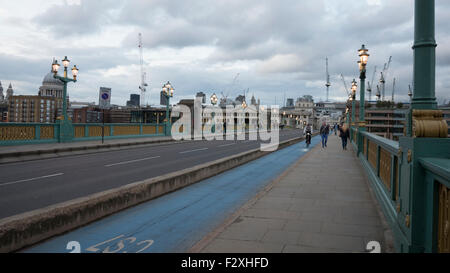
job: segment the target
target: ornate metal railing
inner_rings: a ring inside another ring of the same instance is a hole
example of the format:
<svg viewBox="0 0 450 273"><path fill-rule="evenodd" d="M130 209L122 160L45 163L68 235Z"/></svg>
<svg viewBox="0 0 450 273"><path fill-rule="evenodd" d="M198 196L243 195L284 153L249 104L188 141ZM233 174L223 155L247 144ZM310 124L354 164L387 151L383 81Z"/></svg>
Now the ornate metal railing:
<svg viewBox="0 0 450 273"><path fill-rule="evenodd" d="M398 142L383 138L373 134L365 132L361 132L360 131L363 150L360 156L365 166L369 170L370 174L375 182L375 186L385 199L385 204L387 204L392 216L395 217L398 209L396 209L397 205L395 201L398 200L399 186L399 158L398 160L399 152L399 146Z"/></svg>
<svg viewBox="0 0 450 273"><path fill-rule="evenodd" d="M59 127L55 124L39 123L0 123L0 145L12 145L16 144L37 143L47 143L56 142Z"/></svg>
<svg viewBox="0 0 450 273"><path fill-rule="evenodd" d="M104 139L144 137L155 136L165 136L165 124L119 123L114 124L110 123L105 124L97 123L90 123L84 124L76 123L72 125L74 141L93 140L101 139L103 134ZM59 141L60 124L36 123L0 123L0 145L16 145L42 143L55 143Z"/></svg>
<svg viewBox="0 0 450 273"><path fill-rule="evenodd" d="M431 252L450 253L450 158L421 158L419 161L421 166L425 169L425 182L427 187L427 191L423 193L425 197L429 202L424 213L429 216L429 220L426 224L425 229L428 235L430 243L426 247L426 251Z"/></svg>

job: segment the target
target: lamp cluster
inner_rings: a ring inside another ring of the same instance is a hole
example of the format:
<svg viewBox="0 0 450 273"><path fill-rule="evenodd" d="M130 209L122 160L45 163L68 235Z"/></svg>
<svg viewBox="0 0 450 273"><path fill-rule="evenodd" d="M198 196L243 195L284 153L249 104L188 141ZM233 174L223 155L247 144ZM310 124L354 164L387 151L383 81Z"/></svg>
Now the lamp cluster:
<svg viewBox="0 0 450 273"><path fill-rule="evenodd" d="M165 84L164 83L162 90L167 97L173 97L174 88L172 86L169 81Z"/></svg>
<svg viewBox="0 0 450 273"><path fill-rule="evenodd" d="M70 63L70 59L69 61L66 55L65 57L62 61L64 68L64 77L68 78L67 77L67 69ZM54 60L52 64L52 71L56 77L58 70L60 66L57 61L58 60ZM77 76L79 71L75 64L74 67L70 70L72 70L73 79L76 81Z"/></svg>

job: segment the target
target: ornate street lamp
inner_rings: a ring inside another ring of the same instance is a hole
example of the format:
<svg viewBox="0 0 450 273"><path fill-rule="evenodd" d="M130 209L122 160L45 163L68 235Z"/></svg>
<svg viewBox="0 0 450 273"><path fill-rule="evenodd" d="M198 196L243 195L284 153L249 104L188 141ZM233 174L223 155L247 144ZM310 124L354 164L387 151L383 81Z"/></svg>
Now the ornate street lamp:
<svg viewBox="0 0 450 273"><path fill-rule="evenodd" d="M351 88L352 94L351 93L352 99L352 120L351 118L352 125L354 124L355 120L355 100L357 87L357 83L355 79L353 79Z"/></svg>
<svg viewBox="0 0 450 273"><path fill-rule="evenodd" d="M368 60L369 57L368 50L363 43L362 48L358 50L359 55L359 59L360 58L358 62L360 74L360 113L359 118L360 122L364 122L365 120L365 91L366 67Z"/></svg>
<svg viewBox="0 0 450 273"><path fill-rule="evenodd" d="M173 97L174 89L170 83L169 80L167 83L163 85L162 90L167 102L166 107L166 135L170 135L171 123L169 115L169 112L170 98Z"/></svg>
<svg viewBox="0 0 450 273"><path fill-rule="evenodd" d="M216 94L214 93L211 97L211 99L210 97L211 103L212 105L216 105L218 101L218 98Z"/></svg>
<svg viewBox="0 0 450 273"><path fill-rule="evenodd" d="M70 63L66 55L62 62L64 69L64 74L62 77L58 75L58 70L60 66L56 60L52 63L52 70L54 78L62 81L64 85L63 90L63 102L62 117L59 118L57 122L61 124L60 133L60 141L63 142L71 141L73 137L73 129L71 123L68 118L67 113L67 82L77 82L78 69L75 65L72 69L73 78L69 78L67 74L68 67Z"/></svg>
<svg viewBox="0 0 450 273"><path fill-rule="evenodd" d="M216 94L214 92L213 94L210 98L211 103L214 107L217 104L218 100L218 98ZM212 132L215 133L215 123L214 119L215 115L215 112L212 112L211 115L212 120L213 118Z"/></svg>

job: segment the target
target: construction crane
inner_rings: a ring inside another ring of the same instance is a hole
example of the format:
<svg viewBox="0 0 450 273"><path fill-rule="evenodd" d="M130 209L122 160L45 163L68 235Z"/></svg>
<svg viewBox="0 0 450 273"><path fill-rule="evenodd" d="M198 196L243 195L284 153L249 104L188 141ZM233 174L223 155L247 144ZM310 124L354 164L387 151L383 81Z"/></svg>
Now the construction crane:
<svg viewBox="0 0 450 273"><path fill-rule="evenodd" d="M221 91L222 97L220 103L221 104L226 104L230 91L230 89L234 86L237 81L238 77L239 77L240 73L237 73L233 79L233 80L229 88L227 88L228 90L226 96L223 91L222 93Z"/></svg>
<svg viewBox="0 0 450 273"><path fill-rule="evenodd" d="M344 85L344 88L347 94L347 96L349 96L349 92L346 84L345 79L343 75L344 74L340 74L342 81Z"/></svg>
<svg viewBox="0 0 450 273"><path fill-rule="evenodd" d="M376 87L377 87L377 91L376 95L379 102L381 96L380 92L380 88L378 84Z"/></svg>
<svg viewBox="0 0 450 273"><path fill-rule="evenodd" d="M325 85L327 89L326 98L326 102L330 101L329 100L329 88L331 85L330 81L330 77L328 69L328 59L326 56L326 83Z"/></svg>
<svg viewBox="0 0 450 273"><path fill-rule="evenodd" d="M395 82L396 80L394 76L393 80L392 95L391 101L394 102L395 87Z"/></svg>
<svg viewBox="0 0 450 273"><path fill-rule="evenodd" d="M140 70L141 82L139 88L141 90L141 94L140 99L141 100L140 105L145 105L145 98L146 88L148 85L146 82L146 72L144 71L143 64L143 50L142 35L140 32L138 36L139 41L138 48L139 46L140 62Z"/></svg>
<svg viewBox="0 0 450 273"><path fill-rule="evenodd" d="M375 76L377 68L377 66L375 66L374 69L372 77L372 80L369 82L368 83L367 92L369 92L369 101L371 100L371 96L372 92L373 83Z"/></svg>
<svg viewBox="0 0 450 273"><path fill-rule="evenodd" d="M385 85L387 74L388 71L392 60L392 56L390 56L388 61L389 62L384 64L383 71L382 70L380 78L381 92L382 100L385 100Z"/></svg>

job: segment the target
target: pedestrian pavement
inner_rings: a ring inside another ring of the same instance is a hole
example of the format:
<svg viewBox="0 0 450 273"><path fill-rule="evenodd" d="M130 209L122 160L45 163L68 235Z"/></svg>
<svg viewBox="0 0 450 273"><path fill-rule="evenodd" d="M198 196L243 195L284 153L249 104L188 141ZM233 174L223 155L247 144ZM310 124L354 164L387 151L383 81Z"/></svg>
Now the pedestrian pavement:
<svg viewBox="0 0 450 273"><path fill-rule="evenodd" d="M341 253L367 252L366 247L368 242L375 241L380 243L382 252L392 252L392 242L388 239L390 232L371 191L366 177L349 141L346 152L342 148L340 138L333 134L328 137L328 147L322 148L320 144L315 146L308 154L294 164L264 190L258 194L223 224L192 248L191 252L221 253L225 252L240 253L250 252L293 253Z"/></svg>

